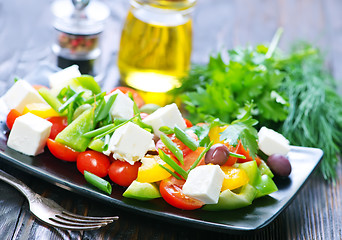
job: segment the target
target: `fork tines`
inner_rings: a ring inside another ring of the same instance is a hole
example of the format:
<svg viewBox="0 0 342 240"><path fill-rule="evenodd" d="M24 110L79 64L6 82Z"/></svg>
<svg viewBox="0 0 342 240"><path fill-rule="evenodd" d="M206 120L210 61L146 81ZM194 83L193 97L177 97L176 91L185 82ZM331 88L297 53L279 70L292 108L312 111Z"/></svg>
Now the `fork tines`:
<svg viewBox="0 0 342 240"><path fill-rule="evenodd" d="M56 214L55 217L49 219L60 226L60 228L62 228L70 230L91 230L98 229L109 224L118 219L118 216L110 217L95 217L85 216L79 215L64 211L62 211L61 214Z"/></svg>

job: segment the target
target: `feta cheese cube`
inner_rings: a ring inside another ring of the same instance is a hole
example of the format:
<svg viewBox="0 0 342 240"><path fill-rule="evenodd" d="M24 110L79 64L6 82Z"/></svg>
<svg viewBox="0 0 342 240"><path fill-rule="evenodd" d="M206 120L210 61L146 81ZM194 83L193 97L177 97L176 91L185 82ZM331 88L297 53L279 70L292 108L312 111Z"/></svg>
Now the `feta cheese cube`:
<svg viewBox="0 0 342 240"><path fill-rule="evenodd" d="M111 108L110 113L113 119L114 118L118 118L129 119L133 117L134 115L133 107L134 103L131 98L130 98L125 94L121 92L121 91L117 89L110 94L105 97L106 100L108 100L111 95L117 94L116 98Z"/></svg>
<svg viewBox="0 0 342 240"><path fill-rule="evenodd" d="M290 147L289 142L283 135L271 129L265 128L267 127L263 127L259 130L258 134L259 142L258 140L259 149L267 155L269 156L273 154L280 154L285 155L290 151Z"/></svg>
<svg viewBox="0 0 342 240"><path fill-rule="evenodd" d="M23 112L25 105L32 103L46 103L45 101L39 94L27 81L23 80L18 80L3 96L2 98L5 104L7 105L8 109L15 109L21 113Z"/></svg>
<svg viewBox="0 0 342 240"><path fill-rule="evenodd" d="M219 165L201 165L191 170L185 183L182 190L185 195L192 197L201 201L207 204L216 204L218 201L223 182L225 175L221 169Z"/></svg>
<svg viewBox="0 0 342 240"><path fill-rule="evenodd" d="M48 138L51 130L52 123L31 113L26 114L21 116L16 119L14 123L8 139L7 146L17 151L27 155L34 156L39 154L43 152Z"/></svg>
<svg viewBox="0 0 342 240"><path fill-rule="evenodd" d="M53 94L57 95L60 91L62 89L68 85L69 85L70 81L74 78L81 76L81 74L77 65L73 65L71 66L66 68L53 74L52 74L48 77L51 90L53 93Z"/></svg>
<svg viewBox="0 0 342 240"><path fill-rule="evenodd" d="M115 131L111 138L109 142L108 150L113 153L113 158L121 160L126 161L133 165L137 161L144 157L150 147L151 142L153 135L132 122L128 122L128 123L122 126Z"/></svg>
<svg viewBox="0 0 342 240"><path fill-rule="evenodd" d="M154 112L145 118L144 117L143 122L152 126L155 136L156 134L159 138L162 132L159 129L160 127L165 126L172 128L173 128L177 125L179 128L183 129L187 128L184 120L176 104L172 102L172 104L167 105L164 107L158 109Z"/></svg>

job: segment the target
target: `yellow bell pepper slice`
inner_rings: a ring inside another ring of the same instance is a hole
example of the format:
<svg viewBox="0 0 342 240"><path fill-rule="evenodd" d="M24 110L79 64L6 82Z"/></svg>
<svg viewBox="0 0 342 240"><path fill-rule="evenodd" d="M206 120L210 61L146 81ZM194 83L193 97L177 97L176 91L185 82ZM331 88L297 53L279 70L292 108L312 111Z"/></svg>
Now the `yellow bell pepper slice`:
<svg viewBox="0 0 342 240"><path fill-rule="evenodd" d="M225 173L225 177L222 186L221 191L228 190L226 189L232 190L240 187L248 183L249 181L248 175L247 174L245 170L229 166L221 166L221 170Z"/></svg>
<svg viewBox="0 0 342 240"><path fill-rule="evenodd" d="M59 113L54 110L50 105L43 103L32 103L26 105L23 111L23 114L25 114L29 112L33 114L42 118L46 118L56 116L60 116Z"/></svg>
<svg viewBox="0 0 342 240"><path fill-rule="evenodd" d="M139 167L138 172L137 181L143 183L148 183L157 182L167 178L171 176L172 175L160 166L158 165L160 164L169 169L173 172L174 170L167 164L162 160L160 159L159 155L148 155L141 159L142 165Z"/></svg>
<svg viewBox="0 0 342 240"><path fill-rule="evenodd" d="M210 140L214 141L214 144L218 143L222 143L222 144L225 142L220 140L220 135L221 137L220 133L224 131L228 126L214 126L216 127L212 127L209 132L209 136Z"/></svg>

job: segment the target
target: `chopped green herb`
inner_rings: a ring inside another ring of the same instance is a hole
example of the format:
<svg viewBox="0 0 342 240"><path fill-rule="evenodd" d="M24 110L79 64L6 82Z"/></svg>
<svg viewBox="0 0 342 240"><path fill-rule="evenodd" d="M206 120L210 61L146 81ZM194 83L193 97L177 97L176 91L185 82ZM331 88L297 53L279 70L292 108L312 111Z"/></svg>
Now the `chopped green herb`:
<svg viewBox="0 0 342 240"><path fill-rule="evenodd" d="M82 135L85 137L91 138L101 134L105 132L106 132L116 126L114 125L116 124L111 124L104 126L88 132Z"/></svg>
<svg viewBox="0 0 342 240"><path fill-rule="evenodd" d="M83 91L76 93L71 97L63 104L62 105L58 110L58 112L64 112L64 110L66 110L70 104L78 100L84 93L84 91Z"/></svg>
<svg viewBox="0 0 342 240"><path fill-rule="evenodd" d="M183 169L171 158L160 149L159 150L159 155L161 159L165 162L179 174L185 179L187 179L188 173Z"/></svg>
<svg viewBox="0 0 342 240"><path fill-rule="evenodd" d="M102 178L101 178L94 174L87 171L84 171L84 176L87 182L91 184L97 188L107 193L107 194L111 194L112 190L112 187L110 183Z"/></svg>
<svg viewBox="0 0 342 240"><path fill-rule="evenodd" d="M175 133L174 132L174 130L172 128L165 126L163 126L159 128L160 131L167 135Z"/></svg>
<svg viewBox="0 0 342 240"><path fill-rule="evenodd" d="M174 129L175 135L182 143L183 143L193 151L194 151L198 148L198 144L197 144L196 140L191 137L181 129L177 126L176 125Z"/></svg>
<svg viewBox="0 0 342 240"><path fill-rule="evenodd" d="M166 167L160 164L159 165L159 166L168 172L177 179L180 180L182 179L176 174Z"/></svg>
<svg viewBox="0 0 342 240"><path fill-rule="evenodd" d="M114 94L110 96L108 100L105 104L103 108L101 108L101 109L97 115L95 115L95 122L98 122L106 118L109 113L112 106L115 101L115 100L117 96L117 94Z"/></svg>
<svg viewBox="0 0 342 240"><path fill-rule="evenodd" d="M113 127L105 132L98 135L93 138L95 139L99 139L107 135L108 134L112 134L115 130L129 122L133 120L136 116L132 117L131 119L127 120L120 124L115 126L116 127Z"/></svg>
<svg viewBox="0 0 342 240"><path fill-rule="evenodd" d="M107 93L104 92L97 94L84 101L84 103L86 103L91 104L95 102L103 99L106 94Z"/></svg>
<svg viewBox="0 0 342 240"><path fill-rule="evenodd" d="M165 145L175 156L180 162L183 166L184 164L183 153L171 139L164 134L161 134L160 137L161 140Z"/></svg>
<svg viewBox="0 0 342 240"><path fill-rule="evenodd" d="M212 140L209 144L201 153L192 165L187 172L189 173L192 170L197 166L203 157L209 150L213 144L213 142Z"/></svg>

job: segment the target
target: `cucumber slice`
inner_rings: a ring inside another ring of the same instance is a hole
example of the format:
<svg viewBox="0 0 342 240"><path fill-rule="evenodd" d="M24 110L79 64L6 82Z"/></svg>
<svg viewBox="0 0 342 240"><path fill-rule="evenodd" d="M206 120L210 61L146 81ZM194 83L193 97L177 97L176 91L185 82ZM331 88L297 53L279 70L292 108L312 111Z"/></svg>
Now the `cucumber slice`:
<svg viewBox="0 0 342 240"><path fill-rule="evenodd" d="M126 190L123 194L123 196L128 198L132 198L145 201L161 197L158 187L153 183L141 183L135 180L131 184Z"/></svg>

